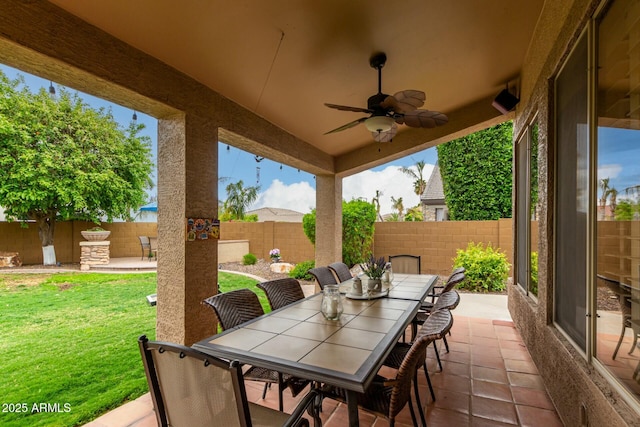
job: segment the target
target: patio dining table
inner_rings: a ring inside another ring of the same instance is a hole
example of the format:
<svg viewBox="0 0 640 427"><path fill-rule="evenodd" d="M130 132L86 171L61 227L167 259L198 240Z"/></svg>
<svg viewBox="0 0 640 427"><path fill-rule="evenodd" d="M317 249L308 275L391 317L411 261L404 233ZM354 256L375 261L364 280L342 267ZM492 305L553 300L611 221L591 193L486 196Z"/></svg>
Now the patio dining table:
<svg viewBox="0 0 640 427"><path fill-rule="evenodd" d="M349 426L359 426L357 398L357 393L363 393L372 382L386 357L418 311L421 302L436 281L437 276L425 275L397 275L390 287L389 295L383 298L365 299L343 298L343 313L338 321L326 320L320 311L322 293L316 294L216 335L195 343L193 347L208 354L230 360L270 369L346 389Z"/></svg>

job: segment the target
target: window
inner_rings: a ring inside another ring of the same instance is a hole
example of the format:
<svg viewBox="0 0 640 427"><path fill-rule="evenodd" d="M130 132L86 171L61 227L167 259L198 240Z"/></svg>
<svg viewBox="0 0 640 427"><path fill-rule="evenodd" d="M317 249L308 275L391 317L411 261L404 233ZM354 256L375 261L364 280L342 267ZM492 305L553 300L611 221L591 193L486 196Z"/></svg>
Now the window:
<svg viewBox="0 0 640 427"><path fill-rule="evenodd" d="M555 243L554 304L554 321L582 351L586 352L587 296L586 292L587 230L589 146L588 141L588 99L587 95L588 81L588 38L585 32L581 37L556 80L556 152Z"/></svg>
<svg viewBox="0 0 640 427"><path fill-rule="evenodd" d="M640 351L636 342L640 334L640 122L640 1L616 0L604 11L596 22L598 38L596 111L597 115L597 134L595 139L596 165L595 175L596 183L593 211L595 220L595 263L596 277L594 291L597 314L595 346L595 356L632 396L640 399Z"/></svg>
<svg viewBox="0 0 640 427"><path fill-rule="evenodd" d="M518 141L516 148L516 184L517 188L516 195L516 215L517 237L516 258L517 282L527 294L537 295L538 252L537 247L538 184L537 157L538 150L537 129L537 123L533 123L527 127Z"/></svg>

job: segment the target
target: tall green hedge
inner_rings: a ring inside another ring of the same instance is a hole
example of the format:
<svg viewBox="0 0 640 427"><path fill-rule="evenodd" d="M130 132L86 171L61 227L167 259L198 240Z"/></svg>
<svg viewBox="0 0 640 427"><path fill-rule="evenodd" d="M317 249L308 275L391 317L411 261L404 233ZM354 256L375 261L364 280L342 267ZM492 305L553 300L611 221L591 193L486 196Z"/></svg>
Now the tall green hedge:
<svg viewBox="0 0 640 427"><path fill-rule="evenodd" d="M510 218L512 214L512 122L510 121L438 146L437 150L446 202L451 220L494 220L502 218Z"/></svg>
<svg viewBox="0 0 640 427"><path fill-rule="evenodd" d="M374 205L366 201L355 199L351 201L342 203L342 254L343 262L350 267L361 262L372 253L373 237L375 228L374 225L376 217L376 209ZM303 216L303 227L305 234L314 246L316 238L316 211L315 209L310 213Z"/></svg>

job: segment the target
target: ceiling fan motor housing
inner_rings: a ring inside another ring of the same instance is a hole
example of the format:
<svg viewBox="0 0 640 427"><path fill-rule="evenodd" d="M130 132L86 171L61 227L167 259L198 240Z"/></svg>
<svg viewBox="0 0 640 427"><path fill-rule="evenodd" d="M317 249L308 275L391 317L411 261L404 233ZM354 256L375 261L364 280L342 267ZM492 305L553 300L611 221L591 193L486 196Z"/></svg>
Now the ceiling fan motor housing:
<svg viewBox="0 0 640 427"><path fill-rule="evenodd" d="M381 103L390 95L379 93L368 98L367 106L368 104L368 109L373 111L374 116L382 115L386 115L388 109L381 107Z"/></svg>

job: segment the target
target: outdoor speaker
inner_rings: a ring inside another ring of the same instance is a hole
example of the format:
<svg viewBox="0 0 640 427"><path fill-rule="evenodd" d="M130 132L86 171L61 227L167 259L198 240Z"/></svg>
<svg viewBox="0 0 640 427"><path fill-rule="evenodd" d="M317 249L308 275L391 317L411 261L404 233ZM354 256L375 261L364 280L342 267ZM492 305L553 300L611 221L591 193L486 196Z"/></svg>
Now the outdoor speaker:
<svg viewBox="0 0 640 427"><path fill-rule="evenodd" d="M508 89L503 89L496 97L493 102L492 105L503 114L507 114L508 112L512 111L519 102L519 98L510 93Z"/></svg>

